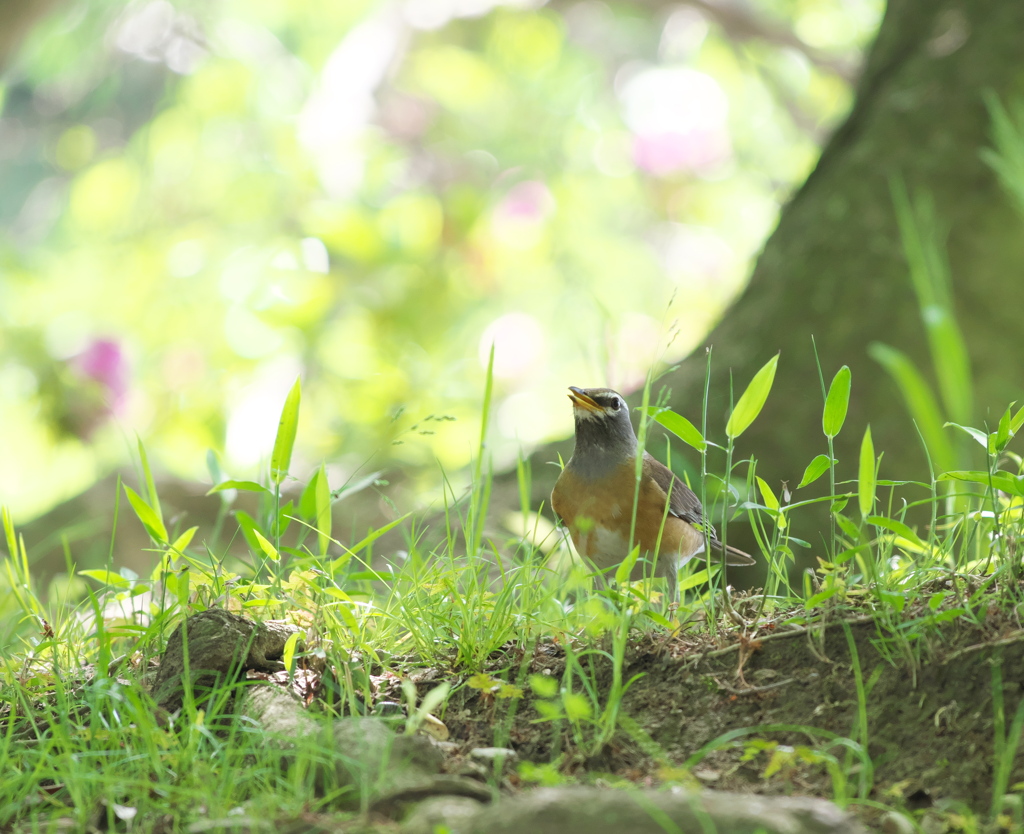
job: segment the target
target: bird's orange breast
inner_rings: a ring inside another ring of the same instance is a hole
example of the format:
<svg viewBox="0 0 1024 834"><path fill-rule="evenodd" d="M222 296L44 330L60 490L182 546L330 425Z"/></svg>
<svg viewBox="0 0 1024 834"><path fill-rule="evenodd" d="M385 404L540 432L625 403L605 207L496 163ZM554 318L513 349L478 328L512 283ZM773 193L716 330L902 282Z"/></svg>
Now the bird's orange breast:
<svg viewBox="0 0 1024 834"><path fill-rule="evenodd" d="M642 556L647 559L646 572L651 573L649 562L656 561L654 575L663 576L703 548L703 537L690 524L666 512L667 496L651 477L643 477L637 494L634 467L627 463L614 468L607 476L591 479L582 477L569 467L563 470L552 492L552 508L567 527L577 551L601 570L620 563L630 552L630 532L632 527L634 544L639 543ZM638 563L633 578L639 578L644 574L645 565ZM634 498L638 495L635 524L633 518Z"/></svg>

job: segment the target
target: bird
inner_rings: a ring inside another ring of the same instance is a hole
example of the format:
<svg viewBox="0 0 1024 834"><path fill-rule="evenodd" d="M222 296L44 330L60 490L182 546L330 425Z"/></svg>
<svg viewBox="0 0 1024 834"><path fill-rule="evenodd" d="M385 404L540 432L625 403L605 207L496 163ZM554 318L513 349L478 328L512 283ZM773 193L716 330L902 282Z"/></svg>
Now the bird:
<svg viewBox="0 0 1024 834"><path fill-rule="evenodd" d="M644 450L638 490L636 480L636 458L641 452L624 398L613 389L568 387L573 405L575 428L575 449L556 481L551 496L551 507L568 531L578 553L602 573L622 563L638 543L641 552L630 578L636 581L650 575L667 579L667 602L673 606L678 605L678 568L696 556L707 558L705 536L712 552L724 552L727 565L745 566L756 564L753 556L721 542L713 526L705 520L700 498L669 469ZM634 526L634 496L637 500Z"/></svg>

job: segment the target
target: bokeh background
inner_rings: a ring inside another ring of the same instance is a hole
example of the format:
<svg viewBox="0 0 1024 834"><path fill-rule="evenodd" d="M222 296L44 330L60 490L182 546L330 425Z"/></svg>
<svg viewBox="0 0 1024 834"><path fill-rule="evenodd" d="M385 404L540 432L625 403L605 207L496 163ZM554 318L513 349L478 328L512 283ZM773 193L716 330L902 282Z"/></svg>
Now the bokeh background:
<svg viewBox="0 0 1024 834"><path fill-rule="evenodd" d="M0 88L0 500L20 523L32 519L129 462L139 436L155 469L173 478L207 482L207 451L213 449L232 478L257 478L267 462L283 398L297 375L304 377L297 472L328 462L336 485L366 467L399 466L425 491L439 489L438 465L455 472L476 449L488 351L495 347L495 415L490 447L496 467L511 464L520 450L572 432L567 384L636 388L652 366L671 364L697 345L741 288L784 199L813 167L822 141L848 110L861 52L880 22L881 0L760 0L756 3L593 2L501 3L484 0L405 0L401 2L91 2L58 5L8 57Z"/></svg>

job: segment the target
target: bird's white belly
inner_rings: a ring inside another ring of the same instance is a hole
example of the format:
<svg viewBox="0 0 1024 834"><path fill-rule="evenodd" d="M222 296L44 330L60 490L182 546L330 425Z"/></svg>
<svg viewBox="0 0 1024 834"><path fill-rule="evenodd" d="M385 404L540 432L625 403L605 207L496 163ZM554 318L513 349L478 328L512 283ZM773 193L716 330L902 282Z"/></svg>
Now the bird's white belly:
<svg viewBox="0 0 1024 834"><path fill-rule="evenodd" d="M626 558L630 551L626 536L617 530L596 526L577 542L580 553L585 554L591 563L600 570L605 571L617 566ZM653 554L642 553L631 573L631 580L639 580L647 576L666 576L678 561L673 554L663 554L655 565Z"/></svg>
<svg viewBox="0 0 1024 834"><path fill-rule="evenodd" d="M599 567L605 567L619 563L630 553L626 537L619 531L595 525L594 529L586 534L587 542L583 549Z"/></svg>

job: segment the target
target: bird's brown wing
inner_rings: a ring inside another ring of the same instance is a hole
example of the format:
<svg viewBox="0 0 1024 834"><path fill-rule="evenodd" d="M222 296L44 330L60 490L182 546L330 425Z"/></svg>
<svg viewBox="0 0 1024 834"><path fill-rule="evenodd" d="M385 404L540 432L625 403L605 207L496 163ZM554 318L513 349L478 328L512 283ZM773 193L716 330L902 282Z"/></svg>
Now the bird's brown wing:
<svg viewBox="0 0 1024 834"><path fill-rule="evenodd" d="M694 492L664 465L645 451L643 465L644 473L650 476L669 497L669 513L674 516L690 524L700 531L707 530L709 542L712 548L720 551L723 546L713 525L704 520L702 504ZM726 546L727 563L737 565L753 565L756 561L748 554L735 548Z"/></svg>
<svg viewBox="0 0 1024 834"><path fill-rule="evenodd" d="M701 502L694 492L664 465L645 451L643 467L645 474L650 476L669 497L669 513L689 523L699 529L703 529L704 521ZM711 542L716 543L718 539L713 527L708 525Z"/></svg>

